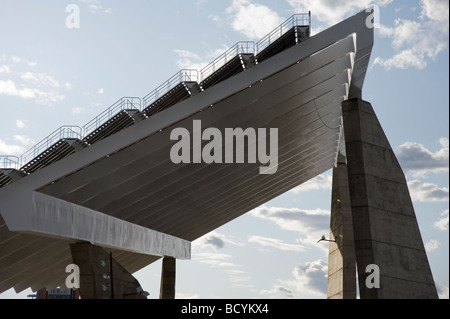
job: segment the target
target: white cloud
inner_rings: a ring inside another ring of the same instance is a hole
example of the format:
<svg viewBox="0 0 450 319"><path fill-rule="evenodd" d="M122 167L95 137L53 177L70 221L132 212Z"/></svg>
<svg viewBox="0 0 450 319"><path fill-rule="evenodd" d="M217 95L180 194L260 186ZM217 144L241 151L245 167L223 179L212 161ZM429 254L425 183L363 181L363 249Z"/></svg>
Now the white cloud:
<svg viewBox="0 0 450 319"><path fill-rule="evenodd" d="M100 88L97 93L100 95L104 94L104 88Z"/></svg>
<svg viewBox="0 0 450 319"><path fill-rule="evenodd" d="M222 237L217 235L212 234L208 234L204 236L193 242L193 245L204 246L210 245L211 246L215 248L219 249L223 248L225 244L223 239L219 237Z"/></svg>
<svg viewBox="0 0 450 319"><path fill-rule="evenodd" d="M263 246L270 247L271 247L285 251L304 251L305 247L302 246L297 244L289 244L284 242L283 240L265 237L259 236L253 235L255 236L250 236L248 240L249 242L256 243Z"/></svg>
<svg viewBox="0 0 450 319"><path fill-rule="evenodd" d="M17 88L15 83L10 80L6 80L8 81L0 81L0 94L12 96L18 96L26 99L35 97L37 90L27 88L19 89Z"/></svg>
<svg viewBox="0 0 450 319"><path fill-rule="evenodd" d="M264 289L259 292L261 295L270 297L271 298L289 299L293 299L294 297L294 291L288 288L283 286L283 284L276 284L270 289Z"/></svg>
<svg viewBox="0 0 450 319"><path fill-rule="evenodd" d="M232 275L237 275L244 274L246 273L242 270L234 269L228 269L224 271L227 272L225 273Z"/></svg>
<svg viewBox="0 0 450 319"><path fill-rule="evenodd" d="M424 69L430 60L435 60L441 52L445 50L448 46L448 36L449 28L448 23L449 13L449 2L446 0L421 0L421 6L422 10L416 20L396 19L393 27L382 26L379 34L383 37L387 37L392 39L392 46L395 52L393 56L388 58L376 57L373 64L383 66L387 71L393 68L405 69L412 67L419 69Z"/></svg>
<svg viewBox="0 0 450 319"><path fill-rule="evenodd" d="M184 300L193 299L198 299L200 298L198 294L191 294L181 293L177 292L176 295L176 299Z"/></svg>
<svg viewBox="0 0 450 319"><path fill-rule="evenodd" d="M11 58L12 62L20 64L25 64L29 66L30 67L34 67L38 64L35 62L33 62L26 59L15 56L12 56Z"/></svg>
<svg viewBox="0 0 450 319"><path fill-rule="evenodd" d="M208 53L207 51L206 57L209 61L210 62L211 62L219 57L224 53L230 49L228 46L224 45L220 48L217 48L209 51Z"/></svg>
<svg viewBox="0 0 450 319"><path fill-rule="evenodd" d="M176 49L172 51L177 54L178 58L176 62L177 66L182 69L193 69L200 70L206 66L210 61L203 60L200 56L195 53L191 52L187 50L182 50Z"/></svg>
<svg viewBox="0 0 450 319"><path fill-rule="evenodd" d="M198 253L194 255L194 260L196 260L200 262L201 263L209 265L213 267L227 268L230 267L237 267L238 265L228 261L232 258L232 256L227 254L215 253Z"/></svg>
<svg viewBox="0 0 450 319"><path fill-rule="evenodd" d="M233 285L233 286L238 287L251 287L254 285L250 285L246 283L251 281L251 276L233 275L232 275L228 277L228 281L234 284Z"/></svg>
<svg viewBox="0 0 450 319"><path fill-rule="evenodd" d="M421 0L422 12L422 17L426 17L432 20L448 24L449 14L449 0Z"/></svg>
<svg viewBox="0 0 450 319"><path fill-rule="evenodd" d="M61 95L56 92L52 91L45 92L36 88L32 88L26 87L18 88L15 83L11 80L7 80L5 81L0 81L0 95L14 96L23 98L24 99L35 99L36 103L41 104L47 105L53 103L51 102L56 102L64 100L65 96Z"/></svg>
<svg viewBox="0 0 450 319"><path fill-rule="evenodd" d="M427 65L426 61L422 55L417 55L412 49L408 49L396 54L392 57L386 60L379 57L374 58L374 65L378 64L383 66L387 71L393 68L406 69L410 67L414 67L418 69L424 69Z"/></svg>
<svg viewBox="0 0 450 319"><path fill-rule="evenodd" d="M10 73L11 71L11 70L10 66L6 65L1 65L0 68L0 73Z"/></svg>
<svg viewBox="0 0 450 319"><path fill-rule="evenodd" d="M14 82L10 80L6 80L8 81L0 81L0 95L19 96L23 97L24 98L31 98L30 93L29 93L25 91L19 91L16 86Z"/></svg>
<svg viewBox="0 0 450 319"><path fill-rule="evenodd" d="M111 14L112 12L112 8L104 8L100 1L98 0L78 0L81 2L87 4L88 7L90 12L94 14L100 13Z"/></svg>
<svg viewBox="0 0 450 319"><path fill-rule="evenodd" d="M323 234L329 233L329 224L330 212L324 209L306 210L298 208L291 208L269 207L264 205L250 211L249 215L259 218L267 220L276 224L282 229L297 232L301 237L296 241L302 245L322 249L325 253L329 248L324 245L317 245L317 242Z"/></svg>
<svg viewBox="0 0 450 319"><path fill-rule="evenodd" d="M0 138L0 154L5 155L12 155L19 156L24 153L25 149L24 147L18 145L14 145L8 144L2 140Z"/></svg>
<svg viewBox="0 0 450 319"><path fill-rule="evenodd" d="M22 120L16 120L16 124L17 128L22 129L26 127L26 122L28 121Z"/></svg>
<svg viewBox="0 0 450 319"><path fill-rule="evenodd" d="M449 142L448 138L441 138L440 141L441 149L435 152L429 150L421 144L408 142L401 145L396 149L396 154L400 163L404 169L412 172L414 176L423 176L430 172L441 172L449 170Z"/></svg>
<svg viewBox="0 0 450 319"><path fill-rule="evenodd" d="M306 210L298 208L291 208L269 207L264 205L254 209L250 213L251 216L269 220L275 223L283 229L291 231L312 230L323 227L324 220L328 226L330 212L324 209Z"/></svg>
<svg viewBox="0 0 450 319"><path fill-rule="evenodd" d="M326 296L327 286L328 269L328 265L326 261L320 259L315 261L306 263L295 268L293 272L294 277L297 281L295 283L298 291L307 290L314 294L318 296Z"/></svg>
<svg viewBox="0 0 450 319"><path fill-rule="evenodd" d="M425 244L425 248L427 252L432 252L439 248L440 244L439 241L435 240L430 240L429 242Z"/></svg>
<svg viewBox="0 0 450 319"><path fill-rule="evenodd" d="M449 299L449 289L448 285L445 285L440 283L436 283L437 288L439 297L441 299Z"/></svg>
<svg viewBox="0 0 450 319"><path fill-rule="evenodd" d="M195 6L198 7L199 7L208 2L208 0L198 0L195 2Z"/></svg>
<svg viewBox="0 0 450 319"><path fill-rule="evenodd" d="M178 58L176 62L177 66L182 69L195 69L199 71L206 67L206 66L225 53L229 48L228 46L224 45L220 48L212 49L205 53L203 58L199 55L193 52L186 50L182 50L176 49L172 51L177 54Z"/></svg>
<svg viewBox="0 0 450 319"><path fill-rule="evenodd" d="M27 70L18 72L16 71L13 72L13 68L23 68L23 66L18 66L18 64L25 65L25 68L31 68L36 66L37 62L32 62L26 59L15 56L8 57L4 54L1 56L3 61L9 60L13 62L12 66L0 66L0 73L3 77L0 81L0 95L13 96L25 99L33 99L37 104L49 105L55 102L64 100L65 96L59 93L61 86L57 80L48 74L37 72L32 72ZM64 87L68 88L67 82ZM7 78L3 76L7 74Z"/></svg>
<svg viewBox="0 0 450 319"><path fill-rule="evenodd" d="M421 0L421 10L415 20L395 19L393 27L381 26L379 36L391 38L394 54L389 57L374 57L374 65L379 65L388 70L394 68L406 69L412 67L419 69L423 69L428 65L428 61L436 59L438 55L448 47L448 0ZM380 7L384 7L390 4L394 0L333 0L287 0L295 12L306 13L311 10L313 19L318 22L314 24L314 33L337 23L374 4ZM233 18L232 25L235 30L243 33L251 39L261 38L284 21L276 12L265 6L254 4L249 0L233 0L232 5L226 10ZM383 19L383 10L380 14Z"/></svg>
<svg viewBox="0 0 450 319"><path fill-rule="evenodd" d="M450 144L449 142L449 138L442 137L444 138L441 138L439 142L440 144L443 148L447 148L448 149Z"/></svg>
<svg viewBox="0 0 450 319"><path fill-rule="evenodd" d="M434 227L442 231L448 231L449 229L449 208L442 213L440 215L444 217L434 223Z"/></svg>
<svg viewBox="0 0 450 319"><path fill-rule="evenodd" d="M232 262L232 256L228 254L218 253L209 253L206 252L202 253L193 253L193 260L209 266L210 267L215 268L218 272L222 272L227 276L227 280L232 283L232 286L241 287L243 286L248 287L254 287L250 282L251 278L246 272L240 269L240 265Z"/></svg>
<svg viewBox="0 0 450 319"><path fill-rule="evenodd" d="M237 246L242 246L242 244L236 241L226 237L226 236L217 232L213 231L199 238L193 242L193 248L197 249L198 248L203 248L209 246L218 249L224 248L224 247L226 243L231 244Z"/></svg>
<svg viewBox="0 0 450 319"><path fill-rule="evenodd" d="M449 201L449 188L444 188L446 187L441 188L437 185L432 183L422 183L417 180L408 181L408 185L412 200L418 202L442 202Z"/></svg>
<svg viewBox="0 0 450 319"><path fill-rule="evenodd" d="M251 40L254 39L260 39L266 35L282 23L285 19L280 16L274 11L267 6L258 4L248 0L233 0L231 6L227 8L226 12L231 16L232 20L231 25L235 31L237 31L243 34Z"/></svg>
<svg viewBox="0 0 450 319"><path fill-rule="evenodd" d="M320 29L331 26L349 17L354 15L364 9L368 8L371 4L375 4L381 7L387 5L393 1L391 0L331 0L288 0L288 2L293 8L295 12L304 13L311 11L313 20L321 23Z"/></svg>
<svg viewBox="0 0 450 319"><path fill-rule="evenodd" d="M42 73L38 73L26 72L21 75L21 78L26 81L32 82L39 87L44 87L59 88L60 86L59 82L54 79L54 78L47 74Z"/></svg>
<svg viewBox="0 0 450 319"><path fill-rule="evenodd" d="M75 107L72 111L72 114L77 115L81 114L83 113L83 109L79 107Z"/></svg>
<svg viewBox="0 0 450 319"><path fill-rule="evenodd" d="M331 190L332 184L332 176L330 175L321 174L299 186L289 191L295 194L302 192L313 190Z"/></svg>
<svg viewBox="0 0 450 319"><path fill-rule="evenodd" d="M198 55L194 53L187 50L174 50L174 52L178 54L180 58L185 58L191 60L201 60L201 57Z"/></svg>
<svg viewBox="0 0 450 319"><path fill-rule="evenodd" d="M272 298L325 298L327 289L328 266L326 262L320 259L315 261L306 263L298 266L292 271L292 278L287 280L278 279L276 284L270 289L260 291L260 294Z"/></svg>
<svg viewBox="0 0 450 319"><path fill-rule="evenodd" d="M25 146L27 146L32 145L36 143L33 139L31 139L24 135L14 135L13 139L19 142Z"/></svg>
<svg viewBox="0 0 450 319"><path fill-rule="evenodd" d="M396 53L391 57L386 59L377 56L374 60L374 65L378 64L382 66L387 70L394 68L405 69L412 67L419 69L424 69L428 64L428 60L433 60L447 47L448 43L441 37L440 32L434 31L435 27L422 21L413 21L401 19L396 19L393 28L384 28L384 31L379 34L392 38L392 45Z"/></svg>
<svg viewBox="0 0 450 319"><path fill-rule="evenodd" d="M215 22L220 26L222 25L222 19L221 17L217 15L212 14L208 16L208 18Z"/></svg>

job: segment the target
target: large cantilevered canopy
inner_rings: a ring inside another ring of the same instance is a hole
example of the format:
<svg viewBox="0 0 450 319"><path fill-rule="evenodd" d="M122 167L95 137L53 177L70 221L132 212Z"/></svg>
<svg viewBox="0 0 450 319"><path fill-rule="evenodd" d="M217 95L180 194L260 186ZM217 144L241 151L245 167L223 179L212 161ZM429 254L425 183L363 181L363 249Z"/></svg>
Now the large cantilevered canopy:
<svg viewBox="0 0 450 319"><path fill-rule="evenodd" d="M94 143L89 143L89 139L82 139L85 145L68 155L31 172L27 172L31 164L25 167L25 175L0 189L0 292L13 287L18 291L31 287L35 290L63 285L66 275L65 266L71 263L69 242L87 241L110 249L117 260L130 272L135 272L163 256L190 259L190 242L322 173L332 168L340 151L344 153L341 103L350 97L360 97L373 42L373 31L365 24L371 12L362 12L312 37L304 38L297 44L264 59L246 55L239 56L246 71L236 73L222 81L212 84L203 81L203 88L191 96L140 120ZM175 143L169 138L174 128L186 128L193 136L193 120L201 120L203 129L213 127L223 131L227 128L278 128L278 168L275 174L268 175L260 174L260 164L175 164L171 161L170 152Z"/></svg>

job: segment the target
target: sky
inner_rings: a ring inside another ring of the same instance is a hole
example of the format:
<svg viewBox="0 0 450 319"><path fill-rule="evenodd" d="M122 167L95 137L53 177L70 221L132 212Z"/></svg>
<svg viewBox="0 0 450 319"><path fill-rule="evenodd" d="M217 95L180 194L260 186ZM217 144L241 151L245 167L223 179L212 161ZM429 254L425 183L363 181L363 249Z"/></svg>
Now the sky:
<svg viewBox="0 0 450 319"><path fill-rule="evenodd" d="M373 3L369 0L196 0L192 1L46 0L0 0L0 154L19 156L62 125L84 125L123 96L143 97L184 67L200 69L238 41L257 41L293 14L311 11L313 35L364 9ZM449 0L376 0L380 20L375 32L375 43L363 91L363 99L371 103L405 172L427 254L440 298L449 298L449 62ZM328 243L317 243L323 234L328 237L331 200L331 171L318 177L255 209L192 243L192 260L177 261L176 296L180 298L242 298L255 299L277 298L326 299ZM158 298L161 268L160 260L134 274L151 298ZM18 293L10 290L0 294L0 298L26 298L31 289ZM70 5L79 9L79 21L70 18L73 12L65 9Z"/></svg>

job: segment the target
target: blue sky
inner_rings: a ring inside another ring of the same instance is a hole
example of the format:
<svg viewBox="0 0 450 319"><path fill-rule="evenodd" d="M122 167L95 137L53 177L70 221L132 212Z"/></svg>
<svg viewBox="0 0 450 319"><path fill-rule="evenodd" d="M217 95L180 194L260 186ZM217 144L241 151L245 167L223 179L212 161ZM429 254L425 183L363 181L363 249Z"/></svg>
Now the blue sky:
<svg viewBox="0 0 450 319"><path fill-rule="evenodd" d="M123 96L143 97L182 68L201 68L238 41L259 39L293 14L312 11L313 35L367 7L373 1L365 0L223 0L167 1L71 0L0 0L0 154L19 156L62 125L83 125ZM449 273L448 221L449 209L449 64L449 0L378 0L380 27L375 30L375 44L362 98L371 102L406 173L424 243L440 296L448 299ZM327 253L329 245L315 242L324 234L328 236L332 173L328 172L256 209L194 242L192 249L192 260L177 262L177 296L185 298L326 298ZM135 274L144 289L150 292L150 298L158 298L161 263L157 262ZM66 27L66 7L71 3L80 8L80 27L72 29ZM1 294L0 298L25 298L29 291L16 294L11 290Z"/></svg>

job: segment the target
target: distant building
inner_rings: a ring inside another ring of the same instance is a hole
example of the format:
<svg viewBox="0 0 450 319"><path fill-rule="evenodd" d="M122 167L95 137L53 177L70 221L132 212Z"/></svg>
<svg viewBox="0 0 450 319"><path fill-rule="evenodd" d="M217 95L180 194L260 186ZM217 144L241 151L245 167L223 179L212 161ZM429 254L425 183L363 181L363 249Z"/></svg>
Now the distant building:
<svg viewBox="0 0 450 319"><path fill-rule="evenodd" d="M36 292L36 294L30 295L27 296L33 299L79 299L79 294L77 290L75 289L67 289L55 288L57 289L50 290L42 289Z"/></svg>

